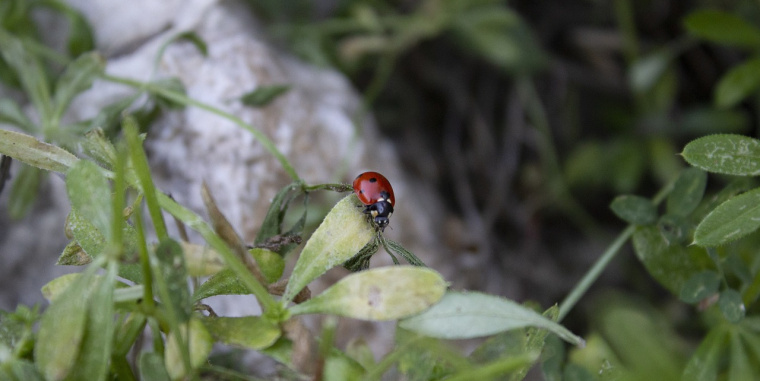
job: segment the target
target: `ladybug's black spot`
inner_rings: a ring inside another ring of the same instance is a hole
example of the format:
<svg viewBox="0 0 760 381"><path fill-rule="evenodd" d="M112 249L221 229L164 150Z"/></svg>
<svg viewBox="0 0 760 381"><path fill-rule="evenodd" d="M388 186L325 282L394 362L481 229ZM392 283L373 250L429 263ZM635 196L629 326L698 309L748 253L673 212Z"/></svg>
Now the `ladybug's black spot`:
<svg viewBox="0 0 760 381"><path fill-rule="evenodd" d="M359 190L359 193L363 194L365 192L363 190Z"/></svg>
<svg viewBox="0 0 760 381"><path fill-rule="evenodd" d="M369 182L373 183L377 182L377 178L373 177L369 179Z"/></svg>

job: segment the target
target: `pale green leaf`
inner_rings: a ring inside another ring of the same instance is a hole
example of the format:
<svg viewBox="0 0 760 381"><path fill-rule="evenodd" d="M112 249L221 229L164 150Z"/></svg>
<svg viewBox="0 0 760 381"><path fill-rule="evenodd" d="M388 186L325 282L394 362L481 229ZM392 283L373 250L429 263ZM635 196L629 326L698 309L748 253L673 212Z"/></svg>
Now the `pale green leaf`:
<svg viewBox="0 0 760 381"><path fill-rule="evenodd" d="M733 289L727 289L720 293L718 304L719 308L727 320L732 323L738 323L743 319L746 313L746 309L740 293Z"/></svg>
<svg viewBox="0 0 760 381"><path fill-rule="evenodd" d="M224 269L225 265L224 261L216 251L205 245L195 244L183 241L179 242L184 254L188 275L193 276L210 276L215 274Z"/></svg>
<svg viewBox="0 0 760 381"><path fill-rule="evenodd" d="M73 99L80 93L91 87L94 80L100 76L105 71L105 61L98 53L92 52L83 54L67 65L63 73L57 80L53 98L54 102L56 118L60 118L64 113Z"/></svg>
<svg viewBox="0 0 760 381"><path fill-rule="evenodd" d="M312 281L330 269L343 263L359 252L374 235L374 231L365 216L357 206L359 202L355 195L351 194L337 203L312 235L304 247L292 273L283 297L284 300L290 300Z"/></svg>
<svg viewBox="0 0 760 381"><path fill-rule="evenodd" d="M733 175L750 176L760 175L760 140L740 135L726 134L719 134L706 136L692 141L685 146L682 154L685 160L692 165L709 172Z"/></svg>
<svg viewBox="0 0 760 381"><path fill-rule="evenodd" d="M188 348L190 356L190 369L196 369L206 363L213 345L213 340L210 334L201 321L196 318L191 318L188 323L181 324L178 328ZM168 373L173 380L181 379L188 376L187 370L183 362L181 353L182 351L177 337L178 332L170 332L166 341L166 345L164 363Z"/></svg>
<svg viewBox="0 0 760 381"><path fill-rule="evenodd" d="M10 98L0 98L0 123L5 123L13 125L23 129L27 132L32 133L39 129L25 114L14 100Z"/></svg>
<svg viewBox="0 0 760 381"><path fill-rule="evenodd" d="M97 161L99 163L109 168L113 168L117 158L116 150L112 143L107 139L103 130L99 127L91 130L85 134L85 138L81 143L81 147L85 154Z"/></svg>
<svg viewBox="0 0 760 381"><path fill-rule="evenodd" d="M171 380L165 366L163 357L155 352L142 352L139 359L139 370L140 380L149 381L169 381Z"/></svg>
<svg viewBox="0 0 760 381"><path fill-rule="evenodd" d="M702 249L692 246L688 247L678 244L670 244L656 226L644 226L637 229L633 237L633 242L636 255L653 277L675 295L679 295L683 284L696 273L704 269L704 263L709 260Z"/></svg>
<svg viewBox="0 0 760 381"><path fill-rule="evenodd" d="M38 168L45 170L64 173L76 163L80 160L74 155L63 149L53 145L45 143L29 135L11 131L0 129L0 153L11 157L17 160Z"/></svg>
<svg viewBox="0 0 760 381"><path fill-rule="evenodd" d="M97 230L107 239L111 238L112 220L111 196L112 191L109 182L102 172L102 169L92 162L84 160L81 160L68 171L66 177L66 186L70 201L73 209L77 211L78 216L92 223Z"/></svg>
<svg viewBox="0 0 760 381"><path fill-rule="evenodd" d="M292 314L324 313L368 320L392 320L402 318L422 311L438 301L443 295L447 286L445 280L436 272L431 269L411 266L393 266L368 270L349 275L317 296L290 308Z"/></svg>
<svg viewBox="0 0 760 381"><path fill-rule="evenodd" d="M245 317L211 317L202 319L203 323L211 335L217 340L225 344L251 349L257 350L266 348L272 345L281 335L281 330L277 324L260 316L247 316Z"/></svg>
<svg viewBox="0 0 760 381"><path fill-rule="evenodd" d="M193 300L196 302L209 297L217 295L241 295L251 293L248 289L239 279L231 269L224 269L214 275L198 287L193 296Z"/></svg>
<svg viewBox="0 0 760 381"><path fill-rule="evenodd" d="M694 234L694 243L701 246L709 247L718 246L736 240L753 232L760 226L760 187L732 198L718 206L703 219L698 225Z"/></svg>
<svg viewBox="0 0 760 381"><path fill-rule="evenodd" d="M513 329L528 327L535 327L544 328L556 334L566 341L579 346L584 345L584 341L564 327L534 311L513 301L495 296L476 292L448 292L439 303L419 315L400 321L399 326L405 329L413 331L429 336L448 339L461 339L481 337L491 335Z"/></svg>

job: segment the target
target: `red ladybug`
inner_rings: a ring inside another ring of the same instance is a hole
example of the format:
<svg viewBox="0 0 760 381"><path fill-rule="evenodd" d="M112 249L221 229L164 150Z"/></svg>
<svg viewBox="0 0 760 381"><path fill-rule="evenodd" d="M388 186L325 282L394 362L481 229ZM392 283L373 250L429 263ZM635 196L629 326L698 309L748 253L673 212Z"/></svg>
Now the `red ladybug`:
<svg viewBox="0 0 760 381"><path fill-rule="evenodd" d="M364 213L372 216L374 222L382 231L389 224L389 218L393 212L393 206L395 203L394 193L390 183L382 174L375 172L364 172L357 176L353 182L353 189L358 198L365 206Z"/></svg>

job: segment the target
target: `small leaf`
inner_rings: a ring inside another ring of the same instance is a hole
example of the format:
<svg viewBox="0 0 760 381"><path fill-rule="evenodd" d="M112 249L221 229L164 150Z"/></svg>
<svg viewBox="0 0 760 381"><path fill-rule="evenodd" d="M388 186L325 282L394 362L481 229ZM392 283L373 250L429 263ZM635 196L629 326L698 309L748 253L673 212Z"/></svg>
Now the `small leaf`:
<svg viewBox="0 0 760 381"><path fill-rule="evenodd" d="M117 158L116 150L112 143L106 138L105 134L101 128L95 128L85 133L85 139L82 141L81 146L84 153L94 159L99 163L109 168L113 168Z"/></svg>
<svg viewBox="0 0 760 381"><path fill-rule="evenodd" d="M188 323L181 324L178 329L181 333L185 343L188 347L190 358L190 369L196 369L207 362L207 359L213 345L213 340L208 331L200 320L196 318L191 318ZM164 363L168 373L173 380L181 379L188 376L187 370L184 366L177 336L178 332L170 332L166 341L166 345Z"/></svg>
<svg viewBox="0 0 760 381"><path fill-rule="evenodd" d="M368 320L393 320L421 312L439 300L445 292L447 286L443 278L435 271L425 268L406 266L394 266L374 269L352 274L344 278L316 297L290 308L292 314L324 313Z"/></svg>
<svg viewBox="0 0 760 381"><path fill-rule="evenodd" d="M109 368L109 361L111 356L113 335L115 329L114 318L114 291L117 268L116 263L112 263L104 276L98 277L97 282L93 282L94 289L88 302L87 311L87 324L81 348L75 365L68 377L74 380L81 380L85 379L100 380L105 379Z"/></svg>
<svg viewBox="0 0 760 381"><path fill-rule="evenodd" d="M258 248L249 249L249 252L254 258L258 264L267 282L272 283L276 282L283 274L285 266L285 262L282 256L275 252L269 250Z"/></svg>
<svg viewBox="0 0 760 381"><path fill-rule="evenodd" d="M716 10L699 10L693 12L686 17L684 21L684 26L688 32L700 38L716 43L724 45L731 45L739 47L754 48L760 47L760 31L742 18L727 12Z"/></svg>
<svg viewBox="0 0 760 381"><path fill-rule="evenodd" d="M185 261L187 268L188 275L193 276L210 276L215 274L224 269L225 265L224 261L218 253L208 246L189 243L181 240L179 243L182 248L185 257Z"/></svg>
<svg viewBox="0 0 760 381"><path fill-rule="evenodd" d="M687 303L697 303L710 296L718 292L720 284L720 275L714 271L706 270L695 274L686 281L681 288L680 297L681 300Z"/></svg>
<svg viewBox="0 0 760 381"><path fill-rule="evenodd" d="M733 289L727 289L721 292L718 302L718 305L726 320L732 323L738 323L743 319L746 313L746 309L740 293Z"/></svg>
<svg viewBox="0 0 760 381"><path fill-rule="evenodd" d="M687 364L683 373L682 380L705 381L710 381L718 379L718 371L723 352L727 344L727 333L722 326L715 326L709 332L690 359Z"/></svg>
<svg viewBox="0 0 760 381"><path fill-rule="evenodd" d="M258 234L254 242L257 245L262 244L271 238L282 233L281 228L285 213L292 198L289 194L292 191L296 189L296 184L289 184L278 191L271 203Z"/></svg>
<svg viewBox="0 0 760 381"><path fill-rule="evenodd" d="M330 269L345 262L356 254L374 235L374 231L367 222L366 217L356 206L359 202L355 195L351 194L339 201L328 214L308 241L303 249L292 273L282 300L290 300L312 281Z"/></svg>
<svg viewBox="0 0 760 381"><path fill-rule="evenodd" d="M523 327L536 327L548 329L570 343L580 346L584 346L584 341L564 327L534 311L510 300L491 295L474 292L450 292L443 297L439 303L419 315L400 321L398 326L429 336L447 339L461 339L481 337Z"/></svg>
<svg viewBox="0 0 760 381"><path fill-rule="evenodd" d="M63 173L67 172L79 159L75 156L62 148L42 142L29 135L0 129L0 153L11 157L17 160L38 168L45 170Z"/></svg>
<svg viewBox="0 0 760 381"><path fill-rule="evenodd" d="M32 103L39 114L41 120L46 120L52 116L51 94L48 80L48 76L39 57L31 53L35 50L29 48L21 39L17 38L10 34L4 29L0 29L0 53L10 67L17 75L27 96L31 99ZM4 139L0 137L0 142Z"/></svg>
<svg viewBox="0 0 760 381"><path fill-rule="evenodd" d="M43 297L52 303L76 280L83 274L79 273L72 273L63 275L52 280L43 286L41 290Z"/></svg>
<svg viewBox="0 0 760 381"><path fill-rule="evenodd" d="M667 213L685 217L692 213L700 203L704 194L707 181L707 174L703 171L696 168L689 168L682 171L675 183L673 189L667 199Z"/></svg>
<svg viewBox="0 0 760 381"><path fill-rule="evenodd" d="M59 257L55 265L67 265L80 266L88 264L92 261L92 257L87 254L76 241L70 241L64 249L63 253Z"/></svg>
<svg viewBox="0 0 760 381"><path fill-rule="evenodd" d="M746 61L732 68L724 75L721 78L715 89L715 105L719 108L729 108L735 106L742 101L751 95L757 93L760 88L760 58L746 60Z"/></svg>
<svg viewBox="0 0 760 381"><path fill-rule="evenodd" d="M0 379L11 381L43 381L45 380L41 374L37 370L32 362L19 358L11 357L0 365ZM0 346L0 351L4 350Z"/></svg>
<svg viewBox="0 0 760 381"><path fill-rule="evenodd" d="M161 277L165 283L167 288L169 300L162 300L163 303L173 308L179 322L186 322L190 317L191 304L187 281L187 274L182 249L180 245L174 240L167 238L159 243L155 251L159 266L158 265L159 272L153 275L156 277ZM161 292L162 299L166 295Z"/></svg>
<svg viewBox="0 0 760 381"><path fill-rule="evenodd" d="M249 294L250 292L243 283L239 281L239 280L233 271L229 269L224 269L211 277L205 282L198 287L193 296L194 302L216 295L240 295Z"/></svg>
<svg viewBox="0 0 760 381"><path fill-rule="evenodd" d="M289 91L291 86L287 85L271 85L269 86L259 86L253 91L247 93L240 97L241 102L246 106L255 107L262 107L267 105L273 101L273 100Z"/></svg>
<svg viewBox="0 0 760 381"><path fill-rule="evenodd" d="M657 212L653 203L648 199L640 196L630 195L623 195L615 198L611 204L610 207L617 216L629 223L639 225L648 225L654 223L657 218Z"/></svg>
<svg viewBox="0 0 760 381"><path fill-rule="evenodd" d="M94 275L94 267L91 267L73 281L71 285L64 290L54 303L50 305L43 315L41 320L34 352L34 357L38 367L48 380L62 380L71 372L76 363L85 334L89 296Z"/></svg>
<svg viewBox="0 0 760 381"><path fill-rule="evenodd" d="M645 226L637 229L633 237L633 242L636 254L639 259L654 278L673 293L678 296L683 285L692 275L704 269L709 260L702 249L692 246L686 247L668 242L656 226Z"/></svg>
<svg viewBox="0 0 760 381"><path fill-rule="evenodd" d="M739 135L725 134L720 134L702 137L687 144L684 149L682 155L689 164L709 172L743 176L755 176L760 175L760 140Z"/></svg>
<svg viewBox="0 0 760 381"><path fill-rule="evenodd" d="M718 206L699 223L694 234L694 243L701 246L708 247L718 246L736 240L753 232L760 226L760 187L732 198Z"/></svg>
<svg viewBox="0 0 760 381"><path fill-rule="evenodd" d="M106 240L110 239L112 226L111 207L111 188L108 181L102 172L102 169L95 164L89 161L81 160L67 172L66 181L67 192L72 205L72 208L76 210L79 217L91 222L98 231L102 233Z"/></svg>
<svg viewBox="0 0 760 381"><path fill-rule="evenodd" d="M259 316L247 316L245 317L213 317L201 319L202 321L214 339L228 345L238 346L244 348L258 350L271 346L282 335L278 325L266 319Z"/></svg>
<svg viewBox="0 0 760 381"><path fill-rule="evenodd" d="M58 119L62 116L72 101L77 95L91 87L94 80L103 74L105 70L105 60L98 54L93 52L81 55L67 65L63 73L58 79L55 89L54 96L55 115Z"/></svg>

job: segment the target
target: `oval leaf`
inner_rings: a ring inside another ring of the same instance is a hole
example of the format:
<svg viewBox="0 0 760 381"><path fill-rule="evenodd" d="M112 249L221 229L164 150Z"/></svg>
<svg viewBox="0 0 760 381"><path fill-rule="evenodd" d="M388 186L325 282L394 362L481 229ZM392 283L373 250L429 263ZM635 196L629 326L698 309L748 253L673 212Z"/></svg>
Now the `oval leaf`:
<svg viewBox="0 0 760 381"><path fill-rule="evenodd" d="M630 195L623 195L615 198L611 204L610 207L617 216L629 223L639 225L646 225L654 223L657 218L657 212L653 203L648 199L640 196Z"/></svg>
<svg viewBox="0 0 760 381"><path fill-rule="evenodd" d="M746 313L746 309L740 293L733 289L725 289L720 295L718 305L726 320L732 323L738 323L743 319Z"/></svg>
<svg viewBox="0 0 760 381"><path fill-rule="evenodd" d="M239 279L231 269L224 269L211 277L205 282L198 287L193 296L193 301L196 302L209 297L217 295L238 295L251 294L248 289Z"/></svg>
<svg viewBox="0 0 760 381"><path fill-rule="evenodd" d="M544 328L556 334L563 339L573 344L583 346L585 341L564 327L530 309L510 300L491 295L473 292L448 292L439 303L419 315L400 321L399 326L405 329L413 331L429 336L447 339L463 339L487 336L513 329L528 327L535 327Z"/></svg>
<svg viewBox="0 0 760 381"><path fill-rule="evenodd" d="M746 61L732 68L724 75L721 78L715 89L714 97L716 106L720 108L729 108L734 106L745 99L752 94L757 92L760 87L760 58L754 58Z"/></svg>
<svg viewBox="0 0 760 381"><path fill-rule="evenodd" d="M685 247L681 245L669 243L656 226L640 227L634 234L633 242L636 255L653 277L675 295L679 295L683 285L691 276L704 269L704 263L709 261L703 249L695 247Z"/></svg>
<svg viewBox="0 0 760 381"><path fill-rule="evenodd" d="M760 175L760 140L739 135L727 134L719 134L702 137L687 144L682 154L684 158L689 164L709 172L733 175L748 176L755 176Z"/></svg>
<svg viewBox="0 0 760 381"><path fill-rule="evenodd" d="M697 227L694 236L694 243L701 246L709 247L718 246L738 239L756 230L760 225L760 187L732 198L718 206L703 219Z"/></svg>
<svg viewBox="0 0 760 381"><path fill-rule="evenodd" d="M270 321L259 316L248 316L244 317L223 317L205 318L201 321L215 339L225 344L257 350L267 348L273 344L281 335L281 331L278 325Z"/></svg>
<svg viewBox="0 0 760 381"><path fill-rule="evenodd" d="M106 240L110 239L112 226L111 219L111 188L108 181L101 171L101 168L92 162L84 160L81 160L67 172L66 179L66 186L72 208L76 210L78 216L92 223L103 235Z"/></svg>
<svg viewBox="0 0 760 381"><path fill-rule="evenodd" d="M689 168L682 171L675 183L673 189L667 199L667 213L682 216L687 216L696 209L703 197L707 181L707 174L702 170L695 168Z"/></svg>
<svg viewBox="0 0 760 381"><path fill-rule="evenodd" d="M718 292L721 280L719 274L714 271L708 271L710 270L696 273L684 283L681 289L680 299L688 303L696 303Z"/></svg>
<svg viewBox="0 0 760 381"><path fill-rule="evenodd" d="M430 269L411 266L394 266L374 269L349 275L314 298L290 308L291 314L324 313L368 320L393 320L419 313L438 301L444 294L447 286L440 274Z"/></svg>
<svg viewBox="0 0 760 381"><path fill-rule="evenodd" d="M213 344L212 338L208 331L200 320L193 318L188 323L180 325L178 329L181 331L184 338L184 342L188 347L190 358L190 365L191 369L195 369L206 363ZM173 380L180 379L188 375L184 366L178 340L176 336L177 332L170 332L167 338L164 361L167 372Z"/></svg>
<svg viewBox="0 0 760 381"><path fill-rule="evenodd" d="M754 48L760 46L760 31L743 19L727 12L715 10L699 10L692 13L685 18L684 25L688 32L698 37L715 43Z"/></svg>
<svg viewBox="0 0 760 381"><path fill-rule="evenodd" d="M339 201L328 214L306 244L295 266L283 296L283 300L290 300L312 281L323 274L328 270L343 263L355 255L373 237L374 232L366 217L357 206L359 202L355 195L351 194Z"/></svg>

